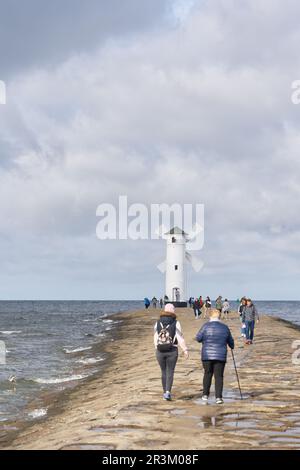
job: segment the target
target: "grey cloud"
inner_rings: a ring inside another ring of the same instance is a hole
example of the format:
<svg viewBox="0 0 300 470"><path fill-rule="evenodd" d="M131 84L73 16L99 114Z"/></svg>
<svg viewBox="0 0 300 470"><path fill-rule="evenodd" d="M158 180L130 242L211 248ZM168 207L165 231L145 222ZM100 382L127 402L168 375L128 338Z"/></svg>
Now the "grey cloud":
<svg viewBox="0 0 300 470"><path fill-rule="evenodd" d="M219 290L233 297L246 293L259 297L296 297L299 274L299 256L297 249L299 238L299 132L300 108L290 103L290 84L297 76L300 64L294 15L299 9L298 2L291 0L284 4L276 0L238 2L215 1L195 2L194 8L181 25L138 35L138 39L106 43L99 49L71 57L50 70L29 71L11 82L9 88L11 98L3 113L0 109L0 135L5 143L6 164L0 170L0 229L5 240L13 239L14 257L9 257L9 248L3 248L2 255L14 285L22 285L25 266L29 267L35 282L44 282L41 292L48 297L77 295L81 284L81 297L142 297L151 293L162 294L163 279L155 267L164 258L164 244L160 242L100 242L95 239L96 207L101 202L117 202L118 194L127 194L130 202L203 202L206 208L204 261L203 273L190 275L191 290L217 295ZM12 281L6 281L3 273L2 286L12 293ZM280 47L277 55L271 47L273 42Z"/></svg>
<svg viewBox="0 0 300 470"><path fill-rule="evenodd" d="M128 33L136 33L152 26L161 24L168 0L153 0L149 1L133 0L86 0L54 0L50 2L43 0L0 0L0 55L1 59L0 70L2 79L7 79L14 73L19 72L26 67L35 66L41 67L56 63L74 53L88 51L99 46L107 39L119 37Z"/></svg>

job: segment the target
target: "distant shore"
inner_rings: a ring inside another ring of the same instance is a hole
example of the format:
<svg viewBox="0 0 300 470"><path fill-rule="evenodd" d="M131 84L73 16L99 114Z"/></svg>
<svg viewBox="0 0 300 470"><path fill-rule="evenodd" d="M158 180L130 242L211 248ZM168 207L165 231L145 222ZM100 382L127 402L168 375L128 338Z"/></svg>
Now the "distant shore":
<svg viewBox="0 0 300 470"><path fill-rule="evenodd" d="M292 364L293 340L300 340L300 329L289 322L265 315L256 329L254 346L245 346L240 336L240 323L235 311L228 322L236 341L235 353L245 400L240 400L232 362L229 355L225 381L225 405L217 407L212 399L210 406L204 406L199 402L202 388L202 369L199 355L200 347L193 339L204 320L195 320L191 309L177 310L191 354L187 362L181 356L176 371L174 389L174 401L167 403L162 401L159 369L155 359L153 347L153 325L160 310L150 309L116 315L112 317L122 319L115 341L106 343L105 350L109 355L109 360L101 375L82 383L73 390L57 396L57 401L53 403L48 418L37 422L14 434L1 435L0 445L2 449L129 449L300 449L300 366Z"/></svg>

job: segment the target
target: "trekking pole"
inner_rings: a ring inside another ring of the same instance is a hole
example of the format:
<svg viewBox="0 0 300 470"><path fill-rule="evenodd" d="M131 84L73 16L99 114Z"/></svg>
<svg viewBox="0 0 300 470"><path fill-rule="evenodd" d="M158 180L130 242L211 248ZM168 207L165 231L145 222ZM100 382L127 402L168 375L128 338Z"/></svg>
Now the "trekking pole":
<svg viewBox="0 0 300 470"><path fill-rule="evenodd" d="M237 369L234 355L233 351L231 348L232 357L235 370L238 384L239 389L241 398L242 401L243 399L242 392L241 390L239 378Z"/></svg>

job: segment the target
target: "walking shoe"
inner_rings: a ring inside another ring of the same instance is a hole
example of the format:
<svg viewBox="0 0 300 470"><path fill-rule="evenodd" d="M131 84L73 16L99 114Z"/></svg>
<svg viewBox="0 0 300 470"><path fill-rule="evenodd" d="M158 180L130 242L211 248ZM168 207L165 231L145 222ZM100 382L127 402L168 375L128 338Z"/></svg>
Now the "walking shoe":
<svg viewBox="0 0 300 470"><path fill-rule="evenodd" d="M222 398L217 398L216 400L216 404L219 405L223 404L224 402Z"/></svg>
<svg viewBox="0 0 300 470"><path fill-rule="evenodd" d="M171 396L170 392L165 392L163 396L164 400L169 401L171 401Z"/></svg>
<svg viewBox="0 0 300 470"><path fill-rule="evenodd" d="M202 401L205 403L208 403L208 396L207 395L203 395L202 397Z"/></svg>

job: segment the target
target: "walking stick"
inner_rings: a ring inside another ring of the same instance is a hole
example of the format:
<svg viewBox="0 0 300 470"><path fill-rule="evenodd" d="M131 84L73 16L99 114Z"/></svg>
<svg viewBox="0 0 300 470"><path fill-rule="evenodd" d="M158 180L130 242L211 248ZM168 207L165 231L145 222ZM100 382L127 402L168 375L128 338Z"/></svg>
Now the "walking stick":
<svg viewBox="0 0 300 470"><path fill-rule="evenodd" d="M231 348L232 357L233 361L236 374L239 390L240 392L241 400L243 400L242 392L241 390L239 378L237 369L234 355L233 351Z"/></svg>

